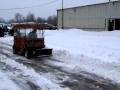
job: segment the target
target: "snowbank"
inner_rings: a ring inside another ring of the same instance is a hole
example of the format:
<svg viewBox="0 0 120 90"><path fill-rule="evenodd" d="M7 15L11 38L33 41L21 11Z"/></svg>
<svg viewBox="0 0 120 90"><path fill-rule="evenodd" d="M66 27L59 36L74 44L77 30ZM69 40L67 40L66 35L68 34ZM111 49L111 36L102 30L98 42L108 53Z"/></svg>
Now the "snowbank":
<svg viewBox="0 0 120 90"><path fill-rule="evenodd" d="M96 32L92 32L84 31L77 29L72 29L70 30L51 31L46 31L46 45L54 49L53 56L55 58L62 61L63 62L62 64L53 62L55 63L54 64L69 68L75 71L75 72L84 71L91 73L96 74L105 78L109 79L118 83L120 83L120 79L118 78L120 75L120 31L114 31L108 32L110 31Z"/></svg>
<svg viewBox="0 0 120 90"><path fill-rule="evenodd" d="M64 30L58 31L47 31L46 34L46 45L49 47L53 48L55 50L61 50L65 51L64 50L70 53L74 56L75 55L83 55L94 58L99 59L105 62L107 62L114 63L112 62L120 63L120 31L115 31L107 32L109 31L99 32L90 32L84 31L77 29L72 29L70 30L66 30L62 31Z"/></svg>

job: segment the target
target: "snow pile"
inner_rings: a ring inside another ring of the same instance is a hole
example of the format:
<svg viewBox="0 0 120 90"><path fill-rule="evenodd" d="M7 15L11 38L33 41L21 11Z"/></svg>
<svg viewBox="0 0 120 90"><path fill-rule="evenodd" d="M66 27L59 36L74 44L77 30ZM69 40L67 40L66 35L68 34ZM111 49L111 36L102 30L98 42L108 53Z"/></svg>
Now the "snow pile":
<svg viewBox="0 0 120 90"><path fill-rule="evenodd" d="M110 31L96 32L92 32L84 31L77 29L72 29L70 30L51 31L46 31L46 46L47 44L49 48L50 47L54 49L53 56L55 58L62 61L64 63L52 62L50 63L53 64L60 66L69 68L75 71L75 72L84 71L96 74L105 78L107 78L114 81L118 83L120 83L120 79L117 78L120 76L120 31L114 31L108 32Z"/></svg>
<svg viewBox="0 0 120 90"><path fill-rule="evenodd" d="M56 50L64 50L70 53L74 56L74 55L79 54L81 55L82 54L86 56L96 58L101 60L105 62L109 62L113 63L114 62L118 62L116 63L120 62L120 31L116 31L108 32L107 31L103 32L90 32L74 29L70 30L66 30L62 31L64 30L58 31L50 31L46 32L46 45L48 45L48 47L54 48Z"/></svg>
<svg viewBox="0 0 120 90"><path fill-rule="evenodd" d="M120 83L120 79L117 78L120 76L120 63L110 63L104 62L101 60L93 58L88 57L84 55L74 55L74 56L65 51L55 51L56 53L55 52L53 57L57 59L57 60L61 60L61 62L49 61L47 62L49 63L53 65L53 64L62 68L68 71L68 69L71 73L71 71L75 73L79 73L83 71L84 71L95 74L96 75L103 77L105 79L109 79L115 82Z"/></svg>

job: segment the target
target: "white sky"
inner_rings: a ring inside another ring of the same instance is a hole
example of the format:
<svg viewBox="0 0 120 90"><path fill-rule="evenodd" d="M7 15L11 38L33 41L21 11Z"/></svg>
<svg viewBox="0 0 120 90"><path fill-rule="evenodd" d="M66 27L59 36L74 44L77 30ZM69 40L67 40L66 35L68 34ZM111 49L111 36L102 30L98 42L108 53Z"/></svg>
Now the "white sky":
<svg viewBox="0 0 120 90"><path fill-rule="evenodd" d="M9 19L14 18L15 13L20 13L24 16L25 16L29 13L34 13L34 14L37 18L38 16L41 17L45 17L45 18L51 15L57 15L57 11L55 10L60 9L61 9L62 5L62 0L59 0L55 2L47 5L37 7L24 9L10 10L0 10L0 18L4 18L5 20ZM31 6L39 5L47 3L52 1L56 1L54 0L0 0L0 9L4 9L15 8L19 8ZM64 2L64 8L66 8L80 6L92 4L106 2L110 1L108 0L63 0Z"/></svg>

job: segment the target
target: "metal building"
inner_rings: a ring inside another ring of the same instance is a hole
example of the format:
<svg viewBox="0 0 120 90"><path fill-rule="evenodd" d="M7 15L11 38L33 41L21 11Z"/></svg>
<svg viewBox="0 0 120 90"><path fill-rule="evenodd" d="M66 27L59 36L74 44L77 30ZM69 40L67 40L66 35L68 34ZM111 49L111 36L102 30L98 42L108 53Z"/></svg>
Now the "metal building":
<svg viewBox="0 0 120 90"><path fill-rule="evenodd" d="M99 30L97 31L106 30L110 30L108 31L115 30L120 30L120 1L113 1L104 3L89 5L85 6L75 7L63 9L57 10L58 24L58 29L65 28L77 28L87 30Z"/></svg>

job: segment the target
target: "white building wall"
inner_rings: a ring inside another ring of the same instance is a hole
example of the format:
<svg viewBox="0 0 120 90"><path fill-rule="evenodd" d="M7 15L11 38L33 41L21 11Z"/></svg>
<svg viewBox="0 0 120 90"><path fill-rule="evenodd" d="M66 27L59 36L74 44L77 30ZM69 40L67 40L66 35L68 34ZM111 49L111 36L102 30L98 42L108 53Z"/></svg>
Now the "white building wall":
<svg viewBox="0 0 120 90"><path fill-rule="evenodd" d="M111 14L110 18L120 18L120 1L115 3L110 3L110 16Z"/></svg>
<svg viewBox="0 0 120 90"><path fill-rule="evenodd" d="M120 2L116 1L118 2L105 3L101 4L91 5L79 7L64 9L64 28L74 28L89 29L105 29L107 26L107 19L110 18L120 18ZM62 15L62 11L60 10L58 10L58 28L60 29L62 26L62 18L61 20Z"/></svg>

